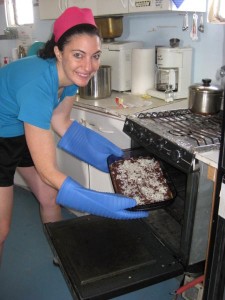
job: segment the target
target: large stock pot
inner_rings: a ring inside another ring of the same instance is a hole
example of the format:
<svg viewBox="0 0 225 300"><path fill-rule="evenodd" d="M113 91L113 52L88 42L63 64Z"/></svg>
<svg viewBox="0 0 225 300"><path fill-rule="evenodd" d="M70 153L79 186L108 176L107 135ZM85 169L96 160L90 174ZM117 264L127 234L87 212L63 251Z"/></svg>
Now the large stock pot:
<svg viewBox="0 0 225 300"><path fill-rule="evenodd" d="M223 95L223 89L218 86L214 85L210 85L211 81L211 79L202 79L202 84L195 84L190 86L189 89L189 106L190 110L194 113L207 115L210 114L214 114L219 112L221 108L221 106Z"/></svg>

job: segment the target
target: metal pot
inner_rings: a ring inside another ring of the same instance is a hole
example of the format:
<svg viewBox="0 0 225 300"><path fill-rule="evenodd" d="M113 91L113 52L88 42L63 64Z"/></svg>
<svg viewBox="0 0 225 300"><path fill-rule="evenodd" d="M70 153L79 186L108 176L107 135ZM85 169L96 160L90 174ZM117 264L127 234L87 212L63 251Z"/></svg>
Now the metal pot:
<svg viewBox="0 0 225 300"><path fill-rule="evenodd" d="M203 84L195 84L189 87L189 106L190 110L194 113L207 115L210 114L214 114L219 112L221 108L221 104L223 96L223 89L218 86L214 86L210 85L211 81L211 79L202 79Z"/></svg>
<svg viewBox="0 0 225 300"><path fill-rule="evenodd" d="M107 40L111 40L113 39L121 36L123 32L123 16L117 16L113 17L104 17L96 18L95 21L98 28L100 32L100 34L104 41Z"/></svg>
<svg viewBox="0 0 225 300"><path fill-rule="evenodd" d="M111 66L106 65L102 65L92 78L90 80L87 86L79 88L79 93L81 98L94 100L95 99L101 99L106 98L111 96Z"/></svg>

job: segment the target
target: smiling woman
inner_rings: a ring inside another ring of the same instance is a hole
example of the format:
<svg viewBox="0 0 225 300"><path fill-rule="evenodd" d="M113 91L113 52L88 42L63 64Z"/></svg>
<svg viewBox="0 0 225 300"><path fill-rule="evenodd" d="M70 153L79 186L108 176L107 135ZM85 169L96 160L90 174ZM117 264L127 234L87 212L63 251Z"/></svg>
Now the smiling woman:
<svg viewBox="0 0 225 300"><path fill-rule="evenodd" d="M7 0L3 3L5 3L5 8L7 27L11 27L19 25L30 24L34 23L33 5L32 0L22 0L24 1L16 0Z"/></svg>

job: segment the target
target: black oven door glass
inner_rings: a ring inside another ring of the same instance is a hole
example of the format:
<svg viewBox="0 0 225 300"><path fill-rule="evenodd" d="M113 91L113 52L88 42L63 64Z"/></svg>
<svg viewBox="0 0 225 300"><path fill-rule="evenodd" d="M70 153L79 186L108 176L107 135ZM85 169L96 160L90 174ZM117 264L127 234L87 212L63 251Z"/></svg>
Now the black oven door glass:
<svg viewBox="0 0 225 300"><path fill-rule="evenodd" d="M54 223L48 223L44 225L46 234L55 255L58 257L61 270L70 289L74 299L108 299L114 297L181 275L184 271L182 265L176 260L172 254L155 236L151 231L149 226L145 219L131 220L118 220L108 219L90 215Z"/></svg>

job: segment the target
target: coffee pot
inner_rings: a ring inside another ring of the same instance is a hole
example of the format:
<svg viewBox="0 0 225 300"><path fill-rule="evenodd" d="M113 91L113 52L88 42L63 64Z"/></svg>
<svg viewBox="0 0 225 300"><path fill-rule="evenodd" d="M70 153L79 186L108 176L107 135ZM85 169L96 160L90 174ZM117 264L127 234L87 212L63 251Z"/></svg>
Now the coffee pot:
<svg viewBox="0 0 225 300"><path fill-rule="evenodd" d="M180 99L188 97L188 89L191 83L191 77L192 55L192 48L186 47L181 48L177 47L158 47L156 50L156 66L155 85L154 89L147 90L147 93L153 97L159 98L165 100L165 92L170 85L174 93L174 99Z"/></svg>
<svg viewBox="0 0 225 300"><path fill-rule="evenodd" d="M178 89L178 68L164 68L158 67L156 71L156 88L158 91L162 91L165 92L167 88L168 84L170 86L171 84L173 91L177 91Z"/></svg>

